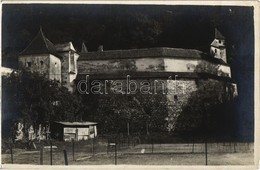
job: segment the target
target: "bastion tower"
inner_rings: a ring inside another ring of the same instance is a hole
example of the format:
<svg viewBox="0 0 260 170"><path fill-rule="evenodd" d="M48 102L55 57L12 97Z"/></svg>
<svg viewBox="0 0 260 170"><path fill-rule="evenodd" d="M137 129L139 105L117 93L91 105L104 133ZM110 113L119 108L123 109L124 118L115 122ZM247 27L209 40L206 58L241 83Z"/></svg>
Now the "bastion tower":
<svg viewBox="0 0 260 170"><path fill-rule="evenodd" d="M157 81L162 82L160 86L166 87L167 92L162 95L167 99L168 115L165 119L168 121L168 131L174 131L176 127L176 122L179 118L182 112L184 107L188 105L193 94L206 84L218 83L220 90L216 100L222 100L223 96L227 96L231 100L237 96L237 86L232 80L231 73L231 69L227 59L225 43L225 37L216 29L214 38L212 42L209 46L209 54L195 49L172 48L164 47L137 49L121 50L104 50L103 46L100 46L98 51L89 52L83 42L81 52L77 52L71 42L57 44L53 44L44 34L41 28L38 33L29 45L20 53L19 60L19 66L33 72L39 72L43 74L48 78L52 80L57 80L71 91L76 90L77 85L80 80L84 80L88 76L90 82L94 80L119 80L127 84L126 77L129 76L140 84L144 80L149 81L152 86Z"/></svg>
<svg viewBox="0 0 260 170"><path fill-rule="evenodd" d="M228 96L229 100L231 100L237 96L237 87L235 83L233 83L231 76L231 69L227 61L225 42L225 38L216 28L214 40L209 46L209 54L195 49L171 48L164 47L140 49L118 50L101 50L93 52L89 52L85 50L82 51L78 60L78 73L76 81L77 82L84 79L88 76L90 81L120 80L120 81L125 82L123 87L126 87L126 77L129 76L141 85L143 80L149 81L152 87L155 81L163 82L162 85L167 87L167 92L165 96L167 100L168 116L165 118L168 122L168 131L174 131L176 127L176 121L179 119L184 107L188 105L192 96L197 91L207 84L218 84L219 88L219 93L215 100L223 100L223 96Z"/></svg>
<svg viewBox="0 0 260 170"><path fill-rule="evenodd" d="M78 72L77 69L77 60L79 56L71 42L62 43L58 44L54 44L46 37L41 28L38 33L28 46L20 53L19 58L19 67L24 68L32 72L38 72L45 75L49 79L58 81L72 92L74 86L73 82Z"/></svg>

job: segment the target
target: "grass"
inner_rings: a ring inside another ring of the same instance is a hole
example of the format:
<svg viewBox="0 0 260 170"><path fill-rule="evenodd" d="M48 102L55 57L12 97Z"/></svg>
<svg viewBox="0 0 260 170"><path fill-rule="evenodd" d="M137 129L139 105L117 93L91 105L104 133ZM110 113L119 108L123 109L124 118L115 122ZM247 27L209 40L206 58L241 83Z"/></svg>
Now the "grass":
<svg viewBox="0 0 260 170"><path fill-rule="evenodd" d="M117 156L117 164L134 165L205 165L205 154L201 152L199 153L174 153L170 151L168 152L162 152L157 148L155 153L148 152L148 151L143 154L140 151L140 147L138 144L136 147L128 149L123 149L118 151ZM55 143L58 145L58 149L53 151L53 165L64 165L64 158L63 149L66 149L68 158L69 165L115 165L115 157L113 147L107 154L106 145L103 143L96 143L95 154L93 157L92 152L92 147L91 143L86 143L82 142L76 144L75 155L75 160L73 161L72 151L71 147L71 143ZM250 165L254 164L254 159L253 152L224 153L214 153L208 153L208 165ZM40 161L40 151L29 151L18 149L14 149L14 164L30 164L39 165ZM50 165L50 153L49 149L44 149L43 156L43 165ZM11 164L11 158L10 153L2 153L2 164ZM163 149L163 146L160 147Z"/></svg>
<svg viewBox="0 0 260 170"><path fill-rule="evenodd" d="M205 154L172 154L126 154L122 154L118 153L117 160L117 164L134 165L205 165ZM208 154L208 165L250 165L254 164L253 159L253 153L214 153L212 154ZM85 159L74 161L73 162L71 153L68 153L68 159L69 165L113 165L115 162L115 157L113 153L105 154L98 154L93 157L88 154L76 154L75 157L76 159L85 157ZM14 164L30 164L39 165L39 153L33 153L29 154L24 154L14 155ZM53 157L53 165L64 165L64 160L63 153L59 152L54 152ZM43 158L43 165L49 165L50 163L49 157L49 153L45 151ZM3 153L2 158L3 163L10 163L10 155L4 154Z"/></svg>

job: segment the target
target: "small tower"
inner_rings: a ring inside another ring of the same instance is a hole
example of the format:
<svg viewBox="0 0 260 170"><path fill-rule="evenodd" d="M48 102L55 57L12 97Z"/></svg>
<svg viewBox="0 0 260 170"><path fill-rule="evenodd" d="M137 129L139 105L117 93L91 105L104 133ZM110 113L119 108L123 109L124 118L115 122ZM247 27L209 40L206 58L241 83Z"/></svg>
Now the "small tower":
<svg viewBox="0 0 260 170"><path fill-rule="evenodd" d="M82 44L81 53L87 53L88 51L86 46L84 42Z"/></svg>
<svg viewBox="0 0 260 170"><path fill-rule="evenodd" d="M41 28L40 29L38 33L31 42L19 55L18 62L19 60L19 66L28 70L32 72L38 72L47 76L45 77L48 78L52 80L56 80L61 81L61 61L63 57L59 55L54 45L50 40L46 38Z"/></svg>
<svg viewBox="0 0 260 170"><path fill-rule="evenodd" d="M227 62L226 51L225 42L225 38L215 27L215 38L211 44L210 50L210 54L215 58L223 60L226 64Z"/></svg>

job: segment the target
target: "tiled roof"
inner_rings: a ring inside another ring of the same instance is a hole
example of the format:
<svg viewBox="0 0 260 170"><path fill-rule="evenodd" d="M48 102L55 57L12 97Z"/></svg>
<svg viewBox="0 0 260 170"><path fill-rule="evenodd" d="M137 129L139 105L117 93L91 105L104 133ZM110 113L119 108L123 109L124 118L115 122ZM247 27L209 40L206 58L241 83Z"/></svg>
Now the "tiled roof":
<svg viewBox="0 0 260 170"><path fill-rule="evenodd" d="M68 43L56 44L54 46L57 52L63 52L72 51L76 52L76 51L72 43L73 42L66 42Z"/></svg>
<svg viewBox="0 0 260 170"><path fill-rule="evenodd" d="M192 59L202 59L216 63L227 65L226 63L219 59L214 58L209 55L198 50L192 49L172 48L162 47L159 47L155 48L136 49L122 50L111 50L99 52L94 52L80 53L80 57L79 57L78 61L91 60L99 60L120 59L126 59L145 58L171 58Z"/></svg>
<svg viewBox="0 0 260 170"><path fill-rule="evenodd" d="M148 58L165 57L172 57L177 58L175 57L186 58L200 58L205 55L203 52L197 50L191 49L173 48L160 47L156 48L151 48L139 49L119 50L111 50L99 52L95 52L81 53L79 59L80 60L96 60L111 59L115 59L134 58L145 58L150 57Z"/></svg>
<svg viewBox="0 0 260 170"><path fill-rule="evenodd" d="M225 48L225 46L224 45L219 43L217 39L214 39L212 43L211 42L211 46L213 46L219 48Z"/></svg>
<svg viewBox="0 0 260 170"><path fill-rule="evenodd" d="M42 31L42 29L40 29L40 30L36 36L31 42L20 54L21 55L41 54L52 54L60 58L61 58L61 56L57 54L56 50L53 43L45 37L45 36Z"/></svg>
<svg viewBox="0 0 260 170"><path fill-rule="evenodd" d="M87 53L88 51L86 46L84 42L82 44L81 53Z"/></svg>
<svg viewBox="0 0 260 170"><path fill-rule="evenodd" d="M57 121L55 122L66 126L84 126L95 125L98 123L94 122L69 122Z"/></svg>
<svg viewBox="0 0 260 170"><path fill-rule="evenodd" d="M219 29L215 28L215 37L216 39L220 39L224 40L226 38L217 30Z"/></svg>

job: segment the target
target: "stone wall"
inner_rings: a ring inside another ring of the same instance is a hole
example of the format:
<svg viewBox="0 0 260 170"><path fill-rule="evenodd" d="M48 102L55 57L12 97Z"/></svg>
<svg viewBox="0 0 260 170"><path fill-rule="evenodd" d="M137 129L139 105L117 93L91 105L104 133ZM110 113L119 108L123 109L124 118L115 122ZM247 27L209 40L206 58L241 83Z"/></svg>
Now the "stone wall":
<svg viewBox="0 0 260 170"><path fill-rule="evenodd" d="M69 52L63 52L59 54L63 56L63 58L61 64L61 74L62 84L65 85L66 85L69 80L69 76L68 75L70 67L69 64Z"/></svg>
<svg viewBox="0 0 260 170"><path fill-rule="evenodd" d="M218 69L218 73L213 73L222 76L226 76L231 77L230 67L228 65L216 64L205 60L199 59L186 59L174 58L170 58L164 57L166 58L149 58L127 59L122 59L118 60L114 59L106 60L82 60L78 61L78 70L80 74L89 74L110 73L126 71L149 72L203 72L210 73L211 70L202 70L198 71L197 68L200 64L209 65L213 65L210 67L215 67Z"/></svg>
<svg viewBox="0 0 260 170"><path fill-rule="evenodd" d="M187 78L180 78L176 77L176 81L173 79L157 79L153 78L147 79L136 79L132 78L128 80L124 79L118 80L100 80L101 86L100 85L101 90L99 94L106 96L112 93L117 95L122 94L127 95L137 96L136 98L143 99L147 97L151 97L151 101L153 97L158 97L163 100L164 103L160 106L166 108L168 115L164 117L167 122L167 131L175 131L179 118L183 111L184 107L188 106L191 99L194 95L201 87L206 86L209 88L214 88L217 83L218 89L217 90L218 95L215 99L218 101L222 101L223 93L227 95L224 96L229 96L228 100L230 100L237 95L236 87L231 83L218 80L210 79L203 79L195 78L197 79ZM105 99L99 105L110 105L111 103ZM127 81L131 91L127 93ZM136 93L132 93L132 91L137 84ZM119 93L115 93L109 90L112 89L119 91ZM105 91L105 81L109 82ZM156 114L161 114L163 109ZM137 97L139 95L143 95L143 97ZM88 93L91 93L90 89ZM143 102L141 99L139 102ZM118 82L114 84L113 82ZM199 95L196 95L197 98ZM89 84L91 85L91 81ZM200 101L198 98L198 102Z"/></svg>
<svg viewBox="0 0 260 170"><path fill-rule="evenodd" d="M19 67L21 68L25 68L31 71L39 71L40 73L44 73L48 74L49 70L50 62L49 56L47 53L46 55L42 54L40 55L33 55L35 56L29 55L19 56ZM29 64L30 62L30 66Z"/></svg>
<svg viewBox="0 0 260 170"><path fill-rule="evenodd" d="M61 63L60 59L53 55L50 55L50 60L49 75L49 79L54 80L54 79L60 81L61 83Z"/></svg>
<svg viewBox="0 0 260 170"><path fill-rule="evenodd" d="M73 51L63 51L65 52L60 52L60 56L61 54L63 57L61 64L61 76L62 84L66 87L67 87L71 92L73 88L71 87L72 85L73 80L75 79L78 72L77 65L77 60L79 56L78 54Z"/></svg>
<svg viewBox="0 0 260 170"><path fill-rule="evenodd" d="M53 55L47 54L40 54L38 55L27 55L19 56L19 63L20 67L23 67L33 72L36 71L42 74L46 74L47 78L54 80L55 79L59 81L61 81L61 64L60 59Z"/></svg>
<svg viewBox="0 0 260 170"><path fill-rule="evenodd" d="M197 90L197 87L196 80L186 80L182 79L184 80L176 80L178 81L172 80L168 80L167 82L168 94L166 95L168 103L168 108L169 110L167 119L168 121L168 125L167 129L170 131L174 131L176 127L176 123L182 111L182 108L188 104L189 103L187 103L191 95L191 93Z"/></svg>

